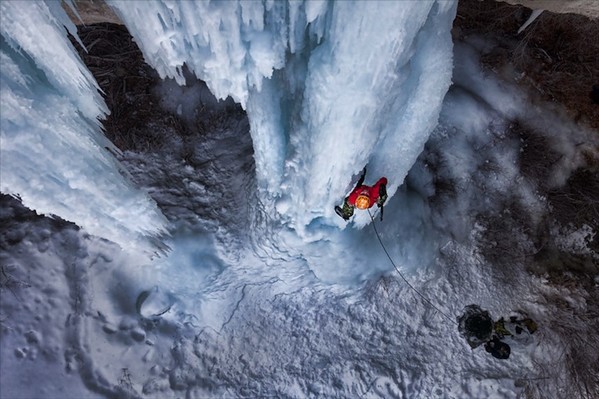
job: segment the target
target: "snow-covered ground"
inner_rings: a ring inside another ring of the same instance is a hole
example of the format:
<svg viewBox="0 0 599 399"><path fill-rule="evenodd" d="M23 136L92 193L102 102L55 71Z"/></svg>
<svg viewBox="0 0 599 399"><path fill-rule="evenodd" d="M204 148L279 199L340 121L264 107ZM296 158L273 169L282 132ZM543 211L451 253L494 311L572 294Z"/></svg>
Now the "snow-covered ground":
<svg viewBox="0 0 599 399"><path fill-rule="evenodd" d="M169 253L153 258L103 239L60 219L38 216L8 196L1 196L0 398L51 398L142 397L146 398L281 397L515 398L534 391L549 397L571 397L567 369L571 358L564 325L593 348L597 339L586 331L591 289L555 284L542 274L529 272L533 257L547 246L597 264L599 257L593 246L598 221L591 219L585 226L566 225L553 218L547 192L562 186L578 168L590 168L590 159L597 158L597 135L563 117L559 107L536 99L479 68L478 56L489 49L486 42L473 39L453 47L453 84L448 92L427 91L427 72L418 73L418 50L439 50L434 46L414 45L389 90L398 108L378 108L370 114L373 121L397 109L405 113L391 116L376 127L399 126L413 133L422 129L424 152L417 140L402 148L400 132L391 146L368 134L353 137L377 142L366 152L338 149L317 133L306 148L299 144L310 137L305 131L286 137L291 142L287 174L279 169L280 153L273 150L257 154L256 107L248 118L231 103L217 102L198 81L183 88L168 79L154 89L166 110L187 118L194 109L203 109L199 119L225 114L217 129L190 132L155 151L122 153L117 158L136 187L149 194L167 220ZM510 360L497 360L480 348L472 350L458 332L455 319L473 302L498 317L520 309L540 324L532 344L513 344ZM369 159L372 163L366 182L373 183L382 172L393 182L394 194L385 207L384 221L364 215L347 225L332 213L331 205L346 193L333 187L350 187L352 177ZM312 181L318 189L326 187L322 208L301 206ZM427 304L397 273L385 250L412 286L430 300L442 313ZM553 158L539 171L529 164L539 154ZM279 197L268 190L275 181L284 181ZM317 144L326 144L324 153L309 157ZM435 126L435 100L441 102L439 121ZM318 169L326 159L340 167ZM539 231L547 227L548 235L539 243ZM327 185L327 176L346 180ZM183 145L193 149L182 156L178 149ZM423 114L430 131L418 125ZM427 34L421 34L420 42L432 43ZM3 115L3 145L8 142ZM382 86L367 86L375 95ZM414 16L424 11L412 4ZM409 95L392 94L402 87ZM343 164L353 155L356 165ZM323 119L334 130L334 119ZM326 112L343 112L335 105ZM355 130L370 131L361 124ZM280 76L278 83L291 81Z"/></svg>

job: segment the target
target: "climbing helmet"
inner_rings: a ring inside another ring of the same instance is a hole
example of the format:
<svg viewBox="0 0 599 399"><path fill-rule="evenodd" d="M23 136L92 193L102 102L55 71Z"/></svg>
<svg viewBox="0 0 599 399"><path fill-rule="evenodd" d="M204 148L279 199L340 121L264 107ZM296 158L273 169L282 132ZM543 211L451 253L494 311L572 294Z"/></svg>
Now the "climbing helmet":
<svg viewBox="0 0 599 399"><path fill-rule="evenodd" d="M357 208L360 209L368 209L370 205L370 198L367 193L362 192L357 198L355 202Z"/></svg>

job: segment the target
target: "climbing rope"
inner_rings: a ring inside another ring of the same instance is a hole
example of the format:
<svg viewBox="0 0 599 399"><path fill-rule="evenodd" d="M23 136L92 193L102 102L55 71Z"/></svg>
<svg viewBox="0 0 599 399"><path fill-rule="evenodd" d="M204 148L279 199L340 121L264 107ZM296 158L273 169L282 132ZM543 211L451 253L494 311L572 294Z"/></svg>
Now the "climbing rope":
<svg viewBox="0 0 599 399"><path fill-rule="evenodd" d="M442 311L427 298L408 281L399 269L393 260L386 248L378 232L374 218L372 214L368 208L368 212L372 221L372 225L379 242L386 255L395 269L399 275L408 286L410 288L415 292L427 303L438 312L453 323L457 325L459 324L453 318Z"/></svg>

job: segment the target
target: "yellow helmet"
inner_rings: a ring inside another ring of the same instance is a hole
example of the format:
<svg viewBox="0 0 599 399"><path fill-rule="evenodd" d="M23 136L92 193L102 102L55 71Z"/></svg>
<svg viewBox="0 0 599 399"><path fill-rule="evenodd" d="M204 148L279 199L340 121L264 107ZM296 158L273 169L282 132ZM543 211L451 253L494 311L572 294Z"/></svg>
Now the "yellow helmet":
<svg viewBox="0 0 599 399"><path fill-rule="evenodd" d="M365 210L363 209L368 209L370 205L370 199L368 195L364 194L360 194L357 198L355 202L357 208L360 209Z"/></svg>

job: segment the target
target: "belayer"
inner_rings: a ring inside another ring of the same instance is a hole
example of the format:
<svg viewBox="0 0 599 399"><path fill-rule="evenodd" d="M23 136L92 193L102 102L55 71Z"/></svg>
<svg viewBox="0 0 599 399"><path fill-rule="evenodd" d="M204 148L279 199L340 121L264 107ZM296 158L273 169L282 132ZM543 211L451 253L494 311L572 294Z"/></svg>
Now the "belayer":
<svg viewBox="0 0 599 399"><path fill-rule="evenodd" d="M381 210L381 221L383 216L383 206L388 197L386 189L387 181L387 177L382 177L372 186L363 185L366 173L366 167L365 167L360 178L352 192L344 199L343 207L335 206L336 213L346 221L354 214L354 207L363 210L371 208L376 203Z"/></svg>
<svg viewBox="0 0 599 399"><path fill-rule="evenodd" d="M538 327L536 322L521 312L517 312L519 315L511 315L508 321L502 317L494 323L488 311L481 309L478 305L472 304L465 307L463 315L458 318L458 329L461 335L465 338L472 349L484 344L485 350L497 359L508 359L511 352L511 346L502 340L509 337L512 344L527 344L532 342L532 335L537 331Z"/></svg>

